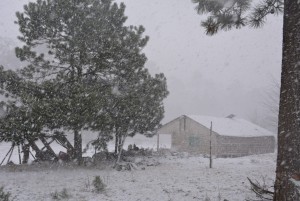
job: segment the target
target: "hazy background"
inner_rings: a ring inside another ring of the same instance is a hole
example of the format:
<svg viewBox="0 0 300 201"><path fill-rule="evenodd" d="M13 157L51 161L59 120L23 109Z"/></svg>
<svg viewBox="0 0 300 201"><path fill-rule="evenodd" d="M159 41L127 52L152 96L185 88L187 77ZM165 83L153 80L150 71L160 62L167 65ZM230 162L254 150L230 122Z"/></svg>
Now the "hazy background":
<svg viewBox="0 0 300 201"><path fill-rule="evenodd" d="M203 17L199 16L194 9L195 5L189 0L123 0L127 7L126 14L129 18L127 24L142 25L146 28L146 34L150 36L150 40L144 51L148 58L147 66L152 73L164 73L167 78L170 94L165 102L165 118L162 122L166 122L183 114L226 116L232 113L272 130L277 129L269 123L269 104L276 106L276 102L271 101L269 96L278 97L276 85L280 79L282 35L282 16L271 16L264 27L260 29L251 29L247 28L225 32L221 32L214 37L206 36L200 22ZM15 68L21 65L14 57L14 48L17 44L18 26L13 23L16 19L15 14L17 10L21 11L24 3L30 0L0 0L0 63L9 68Z"/></svg>

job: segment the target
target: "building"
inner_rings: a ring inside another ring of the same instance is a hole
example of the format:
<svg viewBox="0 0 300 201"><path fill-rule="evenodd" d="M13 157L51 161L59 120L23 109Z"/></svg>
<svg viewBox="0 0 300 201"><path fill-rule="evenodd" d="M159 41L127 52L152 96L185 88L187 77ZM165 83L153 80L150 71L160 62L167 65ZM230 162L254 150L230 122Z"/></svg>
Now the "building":
<svg viewBox="0 0 300 201"><path fill-rule="evenodd" d="M233 114L225 118L189 115L183 115L162 126L158 131L158 142L159 140L159 136L164 135L171 135L171 149L175 151L180 151L201 154L210 154L210 146L211 148L212 154L218 157L236 157L256 154L273 153L275 149L275 138L273 133L250 122L243 119L236 118Z"/></svg>

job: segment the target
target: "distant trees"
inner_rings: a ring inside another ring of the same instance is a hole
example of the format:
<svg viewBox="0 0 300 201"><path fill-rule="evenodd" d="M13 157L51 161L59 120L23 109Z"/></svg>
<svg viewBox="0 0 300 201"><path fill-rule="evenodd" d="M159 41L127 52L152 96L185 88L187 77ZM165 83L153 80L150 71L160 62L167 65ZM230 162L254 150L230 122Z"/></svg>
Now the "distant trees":
<svg viewBox="0 0 300 201"><path fill-rule="evenodd" d="M298 1L268 0L263 0L258 5L252 6L251 0L224 0L220 1L198 0L191 0L197 4L196 10L201 14L206 13L210 15L201 25L205 27L207 35L212 35L216 33L220 30L229 30L233 28L240 28L247 25L254 27L260 27L265 23L267 14L275 14L284 13L283 32L283 47L282 68L279 111L278 134L278 151L274 201L292 200L300 200L300 194L293 179L294 175L299 175L300 165L300 158L299 160L300 151L299 147L300 141L300 97L299 93L300 87L300 66L299 62L300 52L300 25L299 21L300 15L300 5ZM248 9L252 9L251 13Z"/></svg>
<svg viewBox="0 0 300 201"><path fill-rule="evenodd" d="M163 117L163 100L167 95L166 80L163 74L156 75L152 77L144 66L147 59L142 50L147 43L149 37L143 37L144 27L124 26L127 17L124 15L125 7L123 3L119 5L111 0L58 0L54 1L48 0L36 0L38 1L24 6L24 12L17 12L17 22L21 35L19 39L24 43L23 47L16 48L16 56L22 61L26 61L28 65L16 73L16 77L26 84L31 83L32 89L36 89L36 94L30 90L18 95L22 104L18 108L29 105L30 111L35 111L33 123L50 130L61 129L73 131L75 155L79 162L82 156L82 146L81 131L87 129L99 132L99 144L108 141L111 135L115 134L118 140L126 134L133 135L138 132L145 133L156 128ZM1 74L8 73L2 69ZM6 86L5 82L2 87Z"/></svg>

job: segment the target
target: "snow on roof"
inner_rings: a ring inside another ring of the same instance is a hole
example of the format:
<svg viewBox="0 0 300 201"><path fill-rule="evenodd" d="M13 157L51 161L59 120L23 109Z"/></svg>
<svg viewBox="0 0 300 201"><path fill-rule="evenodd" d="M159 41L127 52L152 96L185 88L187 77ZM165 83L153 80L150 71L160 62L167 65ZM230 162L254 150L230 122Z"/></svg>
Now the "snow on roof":
<svg viewBox="0 0 300 201"><path fill-rule="evenodd" d="M233 114L233 116L229 116L225 118L215 117L206 116L190 115L185 115L188 117L208 128L210 128L212 121L212 130L217 133L224 136L229 136L250 137L269 136L273 136L275 135L271 132L261 127L243 119L236 118Z"/></svg>

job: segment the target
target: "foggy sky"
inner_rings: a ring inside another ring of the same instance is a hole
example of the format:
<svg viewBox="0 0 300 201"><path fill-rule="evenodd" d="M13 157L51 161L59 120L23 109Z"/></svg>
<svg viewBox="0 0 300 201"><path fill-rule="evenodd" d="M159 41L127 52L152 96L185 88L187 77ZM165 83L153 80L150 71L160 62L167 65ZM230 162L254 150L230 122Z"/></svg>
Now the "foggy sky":
<svg viewBox="0 0 300 201"><path fill-rule="evenodd" d="M195 5L189 0L123 0L126 5L127 24L142 25L146 28L146 35L150 35L150 40L144 51L148 58L147 66L152 73L164 73L167 78L170 94L165 103L165 122L184 114L226 116L233 113L241 117L263 125L268 112L265 107L268 91L273 91L275 81L280 81L281 63L282 29L282 16L271 16L264 27L260 29L252 29L246 28L225 32L221 32L215 36L206 36L200 22L203 17L199 16L194 9ZM0 46L0 53L6 49L1 41L5 39L17 42L18 28L13 22L16 18L15 12L22 9L22 5L29 0L0 0ZM0 60L0 64L10 63L4 60Z"/></svg>

